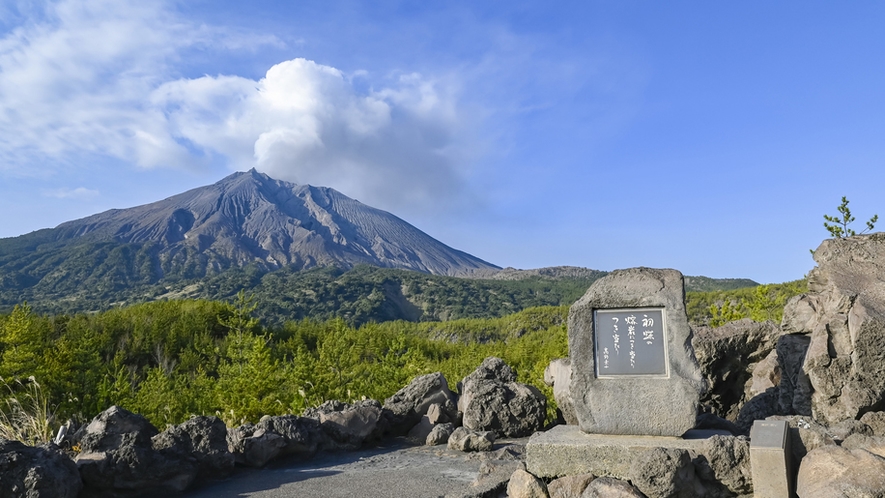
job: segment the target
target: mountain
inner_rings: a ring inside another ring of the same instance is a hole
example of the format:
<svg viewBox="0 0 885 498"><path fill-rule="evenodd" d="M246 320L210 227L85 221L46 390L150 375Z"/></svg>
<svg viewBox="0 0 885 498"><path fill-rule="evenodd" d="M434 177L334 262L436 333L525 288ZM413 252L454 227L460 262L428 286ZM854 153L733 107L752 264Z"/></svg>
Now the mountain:
<svg viewBox="0 0 885 498"><path fill-rule="evenodd" d="M203 278L233 268L253 265L265 272L283 267L294 269L331 266L347 269L362 264L451 276L464 276L479 271L498 271L498 267L466 253L450 248L390 213L363 204L330 188L302 185L276 180L254 170L232 174L213 185L197 188L155 203L126 209L112 210L18 237L0 239L0 302L7 304L31 297L70 299L87 294L112 298L112 294L136 286Z"/></svg>
<svg viewBox="0 0 885 498"><path fill-rule="evenodd" d="M334 190L279 181L253 170L234 174L214 184L142 206L109 211L17 237L0 239L0 313L26 300L37 311L51 313L94 311L117 305L161 299L190 298L229 299L242 289L255 296L261 316L273 321L341 316L354 323L399 319L426 320L500 316L533 306L571 304L597 279L607 272L566 266L529 270L503 269L449 247L393 215L365 205ZM751 281L686 277L686 287L725 288L756 284Z"/></svg>

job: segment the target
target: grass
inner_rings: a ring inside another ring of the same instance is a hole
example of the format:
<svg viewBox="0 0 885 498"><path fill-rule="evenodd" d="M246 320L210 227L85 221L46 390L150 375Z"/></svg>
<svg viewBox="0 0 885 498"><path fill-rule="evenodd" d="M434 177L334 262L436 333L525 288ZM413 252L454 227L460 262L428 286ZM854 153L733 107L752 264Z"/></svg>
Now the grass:
<svg viewBox="0 0 885 498"><path fill-rule="evenodd" d="M10 394L0 406L0 438L19 441L25 444L34 446L49 442L53 439L53 431L55 423L55 418L50 408L48 400L40 385L33 376L23 381L17 379L10 384L4 379L0 377L0 383Z"/></svg>

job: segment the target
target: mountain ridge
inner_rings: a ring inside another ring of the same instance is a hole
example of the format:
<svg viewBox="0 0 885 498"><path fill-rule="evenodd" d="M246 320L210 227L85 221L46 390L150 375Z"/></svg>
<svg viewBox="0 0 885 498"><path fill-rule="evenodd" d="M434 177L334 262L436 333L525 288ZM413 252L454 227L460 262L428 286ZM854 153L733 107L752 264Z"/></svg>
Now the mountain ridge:
<svg viewBox="0 0 885 498"><path fill-rule="evenodd" d="M153 203L125 209L114 209L16 237L0 239L0 310L27 301L38 310L60 313L99 310L120 304L172 298L228 299L242 289L253 290L274 306L276 316L328 316L346 311L356 320L407 319L428 320L475 316L495 316L529 306L570 304L595 280L608 272L567 266L522 270L497 266L443 244L394 215L363 204L330 188L295 184L274 179L254 170L233 174L211 185L195 188ZM366 267L421 272L424 276L356 269ZM298 275L302 271L334 267L335 271ZM444 280L453 277L465 277L473 282ZM717 280L704 281L715 288ZM317 294L311 286L325 289Z"/></svg>

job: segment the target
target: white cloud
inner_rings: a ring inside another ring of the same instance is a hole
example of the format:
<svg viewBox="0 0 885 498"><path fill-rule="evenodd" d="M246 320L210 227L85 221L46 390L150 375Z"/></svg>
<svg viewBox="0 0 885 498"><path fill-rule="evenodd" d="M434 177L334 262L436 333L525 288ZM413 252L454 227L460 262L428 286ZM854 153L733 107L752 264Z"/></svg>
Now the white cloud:
<svg viewBox="0 0 885 498"><path fill-rule="evenodd" d="M462 126L452 85L413 74L382 78L382 88L375 89L369 73L359 70L349 75L337 69L300 58L276 64L259 81L234 75L181 78L177 66L193 47L231 50L281 43L275 38L183 22L163 1L119 2L112 0L67 0L43 4L39 16L32 13L0 39L0 171L19 172L37 168L76 168L95 157L109 157L145 168L162 167L188 168L220 162L238 170L255 167L278 178L333 187L369 203L392 208L402 205L428 206L461 190L457 157Z"/></svg>
<svg viewBox="0 0 885 498"><path fill-rule="evenodd" d="M296 59L274 65L259 82L237 77L205 77L165 83L154 93L153 102L167 114L178 139L183 140L208 153L228 157L235 168L242 169L254 166L274 177L305 183L335 187L366 202L384 205L408 204L419 205L450 196L460 190L460 177L453 152L460 123L453 96L444 86L414 74L398 78L387 88L360 93L349 76L334 68L303 59Z"/></svg>
<svg viewBox="0 0 885 498"><path fill-rule="evenodd" d="M280 42L267 35L250 39L248 35L191 24L176 17L164 1L119 2L114 0L64 0L57 2L45 2L21 17L22 21L0 37L0 164L0 168L22 170L53 163L58 167L77 167L77 161L93 155L112 157L144 167L179 166L193 162L186 148L171 139L164 114L149 106L150 93L177 72L174 65L182 51L188 48L224 45L233 47Z"/></svg>
<svg viewBox="0 0 885 498"><path fill-rule="evenodd" d="M89 189L82 187L72 189L68 188L62 188L42 191L44 196L62 199L83 200L92 199L100 195L99 190Z"/></svg>

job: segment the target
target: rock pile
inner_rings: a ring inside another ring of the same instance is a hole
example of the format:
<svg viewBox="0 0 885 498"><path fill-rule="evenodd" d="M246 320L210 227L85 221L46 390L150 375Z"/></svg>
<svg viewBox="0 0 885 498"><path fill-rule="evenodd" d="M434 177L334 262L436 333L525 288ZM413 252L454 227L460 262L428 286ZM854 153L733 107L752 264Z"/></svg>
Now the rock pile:
<svg viewBox="0 0 885 498"><path fill-rule="evenodd" d="M143 417L116 406L107 409L78 431L68 436L67 443L80 449L73 459L53 444L35 448L0 438L0 498L26 496L30 497L125 496L141 493L181 492L199 480L227 476L236 466L260 467L275 459L288 456L308 458L320 451L349 451L377 442L385 437L406 435L417 444L437 445L446 444L461 451L490 451L497 436L526 435L543 428L547 400L534 388L518 383L510 367L498 358L489 358L462 382L467 414L458 409L459 396L452 392L441 372L420 376L384 402L366 400L350 404L333 400L305 411L302 415L265 416L258 423L229 428L217 417L196 416L161 433ZM462 419L469 421L469 428L460 426Z"/></svg>
<svg viewBox="0 0 885 498"><path fill-rule="evenodd" d="M734 434L747 434L755 419L786 420L790 426L794 481L799 498L822 498L848 496L885 496L885 374L885 233L824 241L813 255L818 265L808 275L809 293L791 299L785 307L782 324L736 321L717 328L697 327L691 342L707 384L707 391L700 400L705 411L698 416L698 427L724 429ZM549 496L602 496L594 487L605 488L606 496L689 496L717 496L709 493L693 495L687 482L678 486L679 492L669 488L650 488L641 477L623 475L620 485L610 480L570 477L568 483L549 482ZM551 364L546 376L565 420L571 423L568 358ZM752 495L752 484L746 471L718 480L730 491L722 496ZM739 454L706 455L707 471L694 459L695 475L722 474L722 463L744 459ZM668 461L669 472L650 472L658 484L673 482L668 476L685 469L685 457L658 455L657 461ZM736 445L724 445L721 452L735 452ZM585 489L576 492L574 482ZM559 493L560 486L571 491Z"/></svg>

